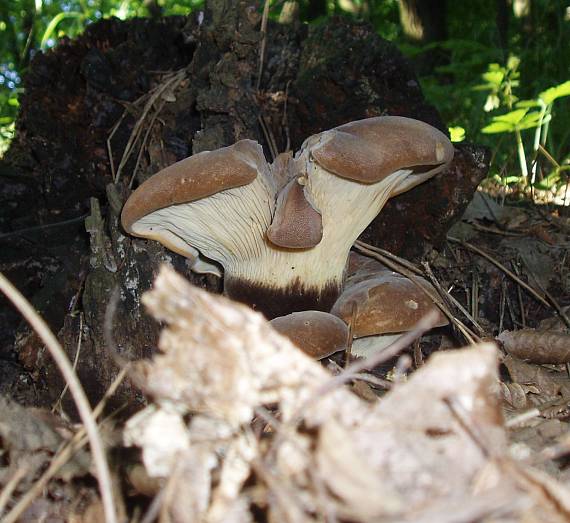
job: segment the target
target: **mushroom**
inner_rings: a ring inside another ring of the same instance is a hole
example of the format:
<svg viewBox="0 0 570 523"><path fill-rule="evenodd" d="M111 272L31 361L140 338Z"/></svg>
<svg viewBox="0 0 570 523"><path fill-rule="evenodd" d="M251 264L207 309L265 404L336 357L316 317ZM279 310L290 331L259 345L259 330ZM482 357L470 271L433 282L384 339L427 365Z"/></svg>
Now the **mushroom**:
<svg viewBox="0 0 570 523"><path fill-rule="evenodd" d="M420 319L436 306L421 287L427 288L432 286L423 278L415 275L412 280L388 269L382 269L373 276L368 275L367 279L353 278L353 285L348 285L332 308L331 312L352 326L353 341L351 351L354 356L367 357L381 350L393 342L403 333L411 330ZM441 312L436 327L448 325L447 318Z"/></svg>
<svg viewBox="0 0 570 523"><path fill-rule="evenodd" d="M192 259L193 269L218 273L223 269L225 294L262 311L269 319L294 311L313 309L329 310L340 293L346 263L351 245L382 208L389 197L408 190L443 170L453 158L453 147L445 135L426 123L402 117L386 116L352 122L308 138L295 156L285 153L278 156L271 166L266 162L260 145L251 140L242 140L229 147L210 152L202 152L168 167L145 182L130 196L122 211L122 224L127 233L160 241L169 248Z"/></svg>
<svg viewBox="0 0 570 523"><path fill-rule="evenodd" d="M275 330L288 338L304 352L315 359L321 359L339 351L346 350L348 339L348 328L345 322L331 314L320 311L309 310L293 313L273 319L269 322Z"/></svg>

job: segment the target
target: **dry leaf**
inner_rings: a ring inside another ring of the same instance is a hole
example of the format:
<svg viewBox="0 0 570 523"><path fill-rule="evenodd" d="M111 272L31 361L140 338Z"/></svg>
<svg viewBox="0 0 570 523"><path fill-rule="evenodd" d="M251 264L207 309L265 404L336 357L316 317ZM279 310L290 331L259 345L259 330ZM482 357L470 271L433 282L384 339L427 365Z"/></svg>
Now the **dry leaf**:
<svg viewBox="0 0 570 523"><path fill-rule="evenodd" d="M562 503L557 514L550 495L537 498L531 484L517 481L518 469L508 457L499 399L496 346L486 343L462 350L437 353L405 383L397 385L376 403L365 403L344 386L331 386L332 376L269 326L263 317L244 306L193 287L167 269L162 269L153 290L143 298L153 314L166 324L160 339L161 352L152 361L139 364L139 380L155 402L128 422L124 441L141 447L148 474L168 478L163 493L161 515L164 521L187 521L251 523L258 515L273 523L317 523L324 519L365 523L382 520L431 521L443 508L460 500L463 515L502 515L521 520L545 506L557 516L565 511ZM256 414L272 428L255 437L251 424Z"/></svg>
<svg viewBox="0 0 570 523"><path fill-rule="evenodd" d="M511 355L516 357L534 363L547 364L561 364L570 362L570 334L553 331L537 331L533 329L523 329L516 331L502 331L497 338L503 345L506 351Z"/></svg>

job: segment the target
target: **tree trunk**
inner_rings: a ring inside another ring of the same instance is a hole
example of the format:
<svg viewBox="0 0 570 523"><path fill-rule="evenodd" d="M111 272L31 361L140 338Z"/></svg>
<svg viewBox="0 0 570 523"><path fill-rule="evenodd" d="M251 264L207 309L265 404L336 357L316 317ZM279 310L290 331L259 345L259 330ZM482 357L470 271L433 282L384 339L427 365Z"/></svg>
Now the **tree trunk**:
<svg viewBox="0 0 570 523"><path fill-rule="evenodd" d="M420 45L425 45L436 42L444 42L447 38L446 0L401 0L399 4L400 20L404 34L414 43ZM446 64L449 60L448 54L440 49L429 49L420 54L415 60L417 70L422 74L431 74L437 66Z"/></svg>

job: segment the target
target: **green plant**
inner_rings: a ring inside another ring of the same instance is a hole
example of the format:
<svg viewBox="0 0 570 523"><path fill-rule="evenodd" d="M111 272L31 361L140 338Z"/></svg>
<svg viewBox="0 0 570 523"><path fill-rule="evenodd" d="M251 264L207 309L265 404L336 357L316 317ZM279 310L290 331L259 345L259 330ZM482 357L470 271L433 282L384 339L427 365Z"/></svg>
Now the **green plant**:
<svg viewBox="0 0 570 523"><path fill-rule="evenodd" d="M570 95L570 80L541 91L536 98L523 100L519 100L514 91L520 86L518 68L521 61L516 57L510 57L505 67L495 63L490 64L487 70L482 76L485 83L476 87L478 90L489 91L484 108L486 112L504 108L509 110L505 113L493 116L490 123L480 130L485 134L494 134L511 133L515 135L518 159L523 185L535 185L538 169L540 152L546 152L546 145L554 102L560 98ZM528 155L525 149L522 132L530 129L535 129L531 147L530 163L531 175L529 180L529 168ZM555 167L558 177L545 177L551 180L560 179L559 175L565 168L556 163Z"/></svg>

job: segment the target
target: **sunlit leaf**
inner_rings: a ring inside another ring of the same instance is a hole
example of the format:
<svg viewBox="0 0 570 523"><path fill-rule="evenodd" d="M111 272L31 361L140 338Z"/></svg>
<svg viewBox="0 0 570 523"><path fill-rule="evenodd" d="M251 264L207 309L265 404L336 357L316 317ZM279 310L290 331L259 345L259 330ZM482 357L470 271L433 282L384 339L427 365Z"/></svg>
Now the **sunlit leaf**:
<svg viewBox="0 0 570 523"><path fill-rule="evenodd" d="M456 127L449 127L450 139L453 142L460 142L464 140L465 138L465 130L464 128L459 126L454 126Z"/></svg>
<svg viewBox="0 0 570 523"><path fill-rule="evenodd" d="M514 55L510 55L508 59L507 64L507 68L513 71L517 69L520 64L520 58Z"/></svg>
<svg viewBox="0 0 570 523"><path fill-rule="evenodd" d="M536 126L540 115L538 112L533 112L527 115L529 109L527 108L513 110L505 114L493 117L492 122L481 130L484 134L492 134L504 132L511 132Z"/></svg>
<svg viewBox="0 0 570 523"><path fill-rule="evenodd" d="M547 104L551 104L557 99L566 96L570 95L570 80L563 83L545 90L539 94L539 98L543 100Z"/></svg>
<svg viewBox="0 0 570 523"><path fill-rule="evenodd" d="M539 125L541 118L541 114L535 111L530 113L529 113L522 118L516 126L518 130L522 130L536 127Z"/></svg>
<svg viewBox="0 0 570 523"><path fill-rule="evenodd" d="M500 70L496 71L488 71L482 75L482 78L490 84L496 86L500 86L504 78L504 71Z"/></svg>
<svg viewBox="0 0 570 523"><path fill-rule="evenodd" d="M540 105L540 103L536 100L521 100L516 103L516 107L519 108L528 108L528 109L541 106Z"/></svg>
<svg viewBox="0 0 570 523"><path fill-rule="evenodd" d="M514 125L507 122L503 122L495 121L481 129L481 132L485 134L493 134L507 132L513 132L516 130Z"/></svg>
<svg viewBox="0 0 570 523"><path fill-rule="evenodd" d="M496 116L492 119L494 120L502 122L510 123L514 125L518 124L525 116L528 112L528 108L521 109L517 109L501 115Z"/></svg>

